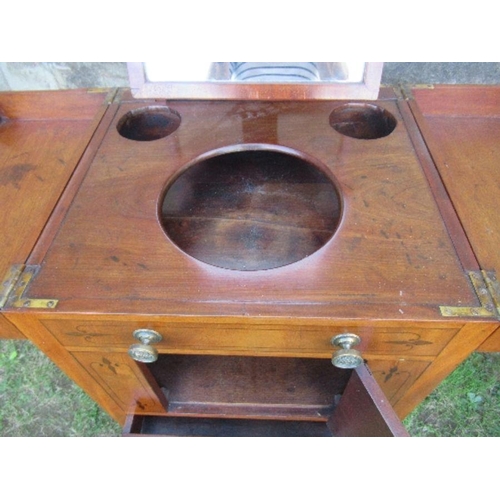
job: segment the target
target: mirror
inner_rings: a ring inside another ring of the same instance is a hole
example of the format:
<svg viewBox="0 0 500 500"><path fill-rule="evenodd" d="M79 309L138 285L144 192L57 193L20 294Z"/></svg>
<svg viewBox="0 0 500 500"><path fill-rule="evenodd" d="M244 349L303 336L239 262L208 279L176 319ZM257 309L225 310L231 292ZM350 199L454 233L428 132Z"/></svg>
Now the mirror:
<svg viewBox="0 0 500 500"><path fill-rule="evenodd" d="M333 99L376 99L378 95L383 63L349 62L188 62L163 62L128 63L129 77L133 96L138 98L193 99L285 100Z"/></svg>

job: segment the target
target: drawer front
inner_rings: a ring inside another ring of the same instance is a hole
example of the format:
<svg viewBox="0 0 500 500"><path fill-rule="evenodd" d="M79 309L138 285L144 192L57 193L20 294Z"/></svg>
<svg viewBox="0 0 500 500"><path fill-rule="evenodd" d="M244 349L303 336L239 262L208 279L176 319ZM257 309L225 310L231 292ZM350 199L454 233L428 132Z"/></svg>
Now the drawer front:
<svg viewBox="0 0 500 500"><path fill-rule="evenodd" d="M269 353L294 356L329 356L332 352L331 338L340 333L351 332L361 336L361 344L357 347L361 352L369 354L391 354L411 356L436 356L459 330L455 328L379 327L343 325L339 323L331 325L318 325L292 324L288 325L256 323L220 323L194 322L117 320L89 321L78 319L61 320L53 319L46 319L41 322L64 346L78 348L127 348L136 341L132 334L134 330L142 328L153 329L162 335L163 340L155 345L159 352L199 353L206 351L213 353Z"/></svg>

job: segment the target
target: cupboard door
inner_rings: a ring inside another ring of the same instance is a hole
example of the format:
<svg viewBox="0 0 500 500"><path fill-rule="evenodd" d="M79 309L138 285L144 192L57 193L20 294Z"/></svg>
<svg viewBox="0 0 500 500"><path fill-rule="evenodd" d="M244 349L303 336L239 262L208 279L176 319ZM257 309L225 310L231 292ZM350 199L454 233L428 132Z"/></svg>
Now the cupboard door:
<svg viewBox="0 0 500 500"><path fill-rule="evenodd" d="M328 427L331 431L333 436L340 437L409 437L408 433L394 411L388 400L366 366L362 365L353 371L339 403L327 423Z"/></svg>

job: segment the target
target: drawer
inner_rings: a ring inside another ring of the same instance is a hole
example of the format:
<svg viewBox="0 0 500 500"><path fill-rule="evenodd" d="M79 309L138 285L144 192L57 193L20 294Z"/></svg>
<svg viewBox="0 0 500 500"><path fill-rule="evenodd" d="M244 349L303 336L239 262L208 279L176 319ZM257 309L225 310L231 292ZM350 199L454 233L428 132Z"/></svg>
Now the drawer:
<svg viewBox="0 0 500 500"><path fill-rule="evenodd" d="M134 330L143 328L152 329L161 334L163 340L156 345L159 352L197 353L201 351L215 353L257 353L262 355L271 354L292 356L296 355L325 357L332 354L331 338L340 333L351 332L361 337L361 344L356 348L363 353L414 356L437 356L457 332L458 328L434 327L423 328L403 325L399 326L381 327L335 323L330 325L298 323L286 324L274 322L236 321L207 321L200 318L200 322L184 321L116 320L112 319L87 321L82 318L60 320L56 319L42 319L42 323L64 346L78 348L127 348L136 341L132 335Z"/></svg>

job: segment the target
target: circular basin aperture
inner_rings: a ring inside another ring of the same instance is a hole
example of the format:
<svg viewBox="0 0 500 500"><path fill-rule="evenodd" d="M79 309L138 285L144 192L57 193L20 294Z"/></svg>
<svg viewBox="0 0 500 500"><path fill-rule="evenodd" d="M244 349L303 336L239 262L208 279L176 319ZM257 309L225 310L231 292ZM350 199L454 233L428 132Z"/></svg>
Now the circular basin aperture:
<svg viewBox="0 0 500 500"><path fill-rule="evenodd" d="M343 105L333 110L330 116L330 125L338 132L346 136L358 139L376 139L388 136L393 132L397 124L396 118L388 111L376 105L363 103L352 103Z"/></svg>
<svg viewBox="0 0 500 500"><path fill-rule="evenodd" d="M250 271L271 269L287 265L307 257L325 245L337 229L341 215L341 199L338 191L331 179L318 166L289 150L247 146L246 148L206 156L190 166L167 188L160 207L161 223L167 235L184 252L205 263L232 270Z"/></svg>
<svg viewBox="0 0 500 500"><path fill-rule="evenodd" d="M140 141L151 141L163 138L171 134L179 127L181 120L178 113L166 106L149 106L130 111L123 116L119 121L117 125L117 129L121 136L131 140Z"/></svg>

